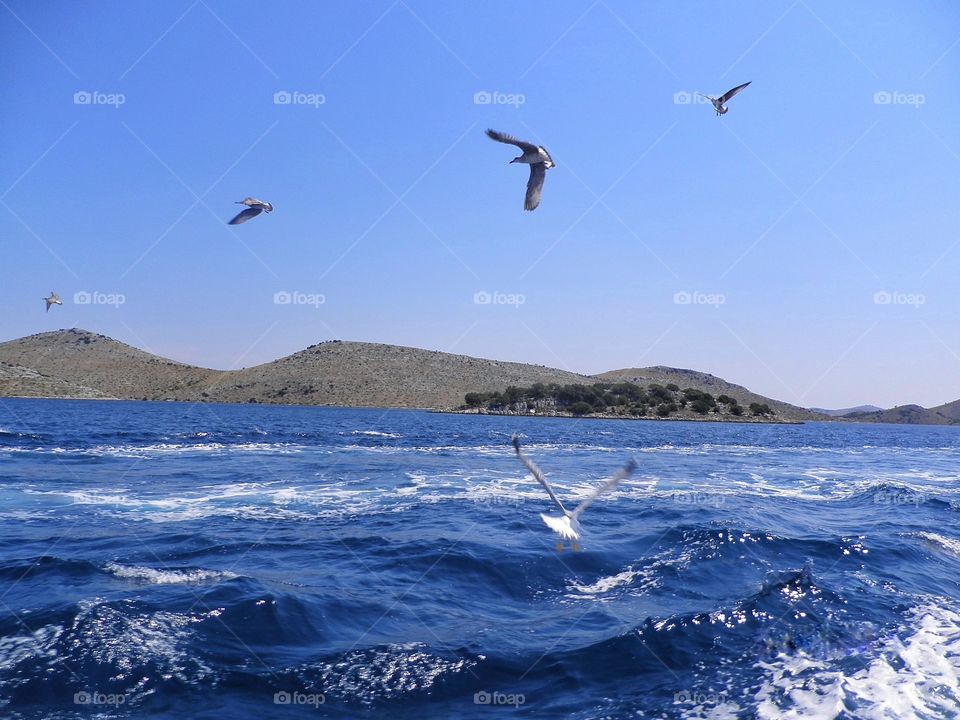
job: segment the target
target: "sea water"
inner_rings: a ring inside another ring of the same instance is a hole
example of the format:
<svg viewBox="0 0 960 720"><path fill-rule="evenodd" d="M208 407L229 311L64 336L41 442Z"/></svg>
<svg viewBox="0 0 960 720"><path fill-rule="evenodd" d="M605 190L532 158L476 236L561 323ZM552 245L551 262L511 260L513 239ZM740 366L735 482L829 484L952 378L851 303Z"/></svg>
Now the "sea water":
<svg viewBox="0 0 960 720"><path fill-rule="evenodd" d="M960 428L833 423L773 425L470 416L391 410L3 399L0 413L0 716L14 718L442 718L550 717L562 718L945 718L960 714ZM517 461L509 441L515 432L570 508L633 457L639 471L585 511L580 551L561 547L538 515L554 510L544 492Z"/></svg>

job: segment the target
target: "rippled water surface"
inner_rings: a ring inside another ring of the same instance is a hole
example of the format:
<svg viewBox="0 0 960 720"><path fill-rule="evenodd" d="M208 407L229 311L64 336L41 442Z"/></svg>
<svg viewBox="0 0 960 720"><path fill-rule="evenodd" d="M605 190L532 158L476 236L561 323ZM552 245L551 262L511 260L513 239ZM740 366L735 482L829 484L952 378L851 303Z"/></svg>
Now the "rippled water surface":
<svg viewBox="0 0 960 720"><path fill-rule="evenodd" d="M0 716L16 718L530 717L617 718L953 717L960 713L960 430L955 428L832 424L772 425L483 417L400 411L3 399L0 418ZM635 456L640 471L585 512L583 548L559 550L538 514L551 510L547 496L513 457L509 439L514 432L571 504Z"/></svg>

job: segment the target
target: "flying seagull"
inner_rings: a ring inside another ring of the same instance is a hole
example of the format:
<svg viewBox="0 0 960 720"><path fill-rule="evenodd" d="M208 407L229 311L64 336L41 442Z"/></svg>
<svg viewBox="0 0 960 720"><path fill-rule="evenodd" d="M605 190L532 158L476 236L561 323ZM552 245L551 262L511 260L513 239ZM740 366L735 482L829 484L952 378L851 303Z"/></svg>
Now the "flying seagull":
<svg viewBox="0 0 960 720"><path fill-rule="evenodd" d="M59 296L55 291L51 291L50 296L42 299L46 302L46 311L49 312L49 310L52 305L61 305L63 304Z"/></svg>
<svg viewBox="0 0 960 720"><path fill-rule="evenodd" d="M719 116L727 113L728 109L724 104L751 84L752 80L748 82L733 88L718 98L711 96L706 96L712 103L716 111L717 116Z"/></svg>
<svg viewBox="0 0 960 720"><path fill-rule="evenodd" d="M538 207L547 169L555 167L555 164L547 150L542 146L519 140L510 135L487 128L486 132L487 136L496 141L517 146L522 151L521 155L510 161L512 163L524 163L530 165L530 172L525 199L524 210L531 211Z"/></svg>
<svg viewBox="0 0 960 720"><path fill-rule="evenodd" d="M240 212L227 223L233 225L241 224L247 221L265 211L269 213L273 211L273 207L271 203L266 202L250 197L248 197L243 200L236 203L248 206L246 209Z"/></svg>
<svg viewBox="0 0 960 720"><path fill-rule="evenodd" d="M518 436L514 435L512 441L517 455L520 460L542 486L563 514L559 516L540 514L541 518L548 527L563 538L575 541L580 538L583 530L579 522L579 517L589 505L593 503L599 496L613 490L620 482L630 476L638 467L636 461L632 459L619 472L596 488L593 493L581 502L572 512L567 510L554 493L541 470L521 451Z"/></svg>

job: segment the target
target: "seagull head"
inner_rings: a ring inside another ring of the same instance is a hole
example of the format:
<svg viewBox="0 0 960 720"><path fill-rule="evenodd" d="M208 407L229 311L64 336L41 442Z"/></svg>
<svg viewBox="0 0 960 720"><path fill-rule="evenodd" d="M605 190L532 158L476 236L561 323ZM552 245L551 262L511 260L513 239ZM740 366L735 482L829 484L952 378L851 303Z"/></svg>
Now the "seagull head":
<svg viewBox="0 0 960 720"><path fill-rule="evenodd" d="M508 163L510 164L520 162L521 162L523 157L522 155L513 159Z"/></svg>

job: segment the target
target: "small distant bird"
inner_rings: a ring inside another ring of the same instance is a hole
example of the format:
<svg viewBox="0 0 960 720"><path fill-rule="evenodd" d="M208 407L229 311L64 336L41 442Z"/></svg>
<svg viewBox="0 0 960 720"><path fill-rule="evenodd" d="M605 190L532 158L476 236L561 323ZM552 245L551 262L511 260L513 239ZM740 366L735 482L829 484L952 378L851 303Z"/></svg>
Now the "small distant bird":
<svg viewBox="0 0 960 720"><path fill-rule="evenodd" d="M513 159L509 163L524 163L530 165L530 172L525 199L524 210L531 211L538 207L545 178L546 170L556 166L547 150L542 146L519 140L507 134L489 129L485 131L487 136L496 141L514 145L521 149L523 154Z"/></svg>
<svg viewBox="0 0 960 720"><path fill-rule="evenodd" d="M52 305L61 305L63 304L59 296L55 291L51 291L50 296L42 299L46 302L46 311L49 312L49 310Z"/></svg>
<svg viewBox="0 0 960 720"><path fill-rule="evenodd" d="M272 212L273 208L272 204L250 197L248 197L243 200L236 203L248 206L246 209L240 212L227 223L233 225L241 224L260 214L262 211Z"/></svg>
<svg viewBox="0 0 960 720"><path fill-rule="evenodd" d="M541 470L521 451L519 439L515 434L512 439L513 445L519 459L546 491L555 504L559 507L563 515L559 517L541 514L541 518L550 529L559 534L562 538L574 541L579 540L583 531L579 521L579 517L589 505L593 503L599 496L613 490L620 482L630 476L638 466L635 460L631 459L626 466L611 478L597 487L595 491L578 505L572 512L568 511L556 496ZM557 549L563 548L561 543Z"/></svg>
<svg viewBox="0 0 960 720"><path fill-rule="evenodd" d="M728 109L724 104L751 84L751 80L728 91L720 97L716 98L712 96L704 96L711 101L716 111L716 115L719 116L727 113Z"/></svg>

